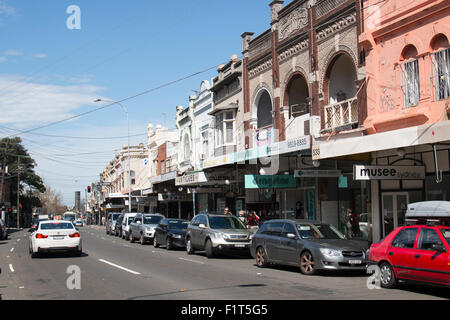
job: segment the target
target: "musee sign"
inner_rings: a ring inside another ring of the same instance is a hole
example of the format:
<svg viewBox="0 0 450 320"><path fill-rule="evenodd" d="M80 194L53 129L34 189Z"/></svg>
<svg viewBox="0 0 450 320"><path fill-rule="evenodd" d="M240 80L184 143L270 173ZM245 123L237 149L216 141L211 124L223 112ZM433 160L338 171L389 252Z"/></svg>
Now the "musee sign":
<svg viewBox="0 0 450 320"><path fill-rule="evenodd" d="M425 179L425 166L374 166L354 165L354 180L421 180Z"/></svg>

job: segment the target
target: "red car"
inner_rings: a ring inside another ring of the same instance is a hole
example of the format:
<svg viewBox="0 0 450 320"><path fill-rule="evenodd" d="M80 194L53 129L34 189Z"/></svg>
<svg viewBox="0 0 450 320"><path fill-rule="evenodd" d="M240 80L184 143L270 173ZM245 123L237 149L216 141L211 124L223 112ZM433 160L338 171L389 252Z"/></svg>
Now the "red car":
<svg viewBox="0 0 450 320"><path fill-rule="evenodd" d="M394 288L398 280L412 281L416 281L428 284L450 286L450 227L440 226L415 225L397 228L379 243L373 244L370 249L369 263L377 265L380 269L380 283L383 288Z"/></svg>

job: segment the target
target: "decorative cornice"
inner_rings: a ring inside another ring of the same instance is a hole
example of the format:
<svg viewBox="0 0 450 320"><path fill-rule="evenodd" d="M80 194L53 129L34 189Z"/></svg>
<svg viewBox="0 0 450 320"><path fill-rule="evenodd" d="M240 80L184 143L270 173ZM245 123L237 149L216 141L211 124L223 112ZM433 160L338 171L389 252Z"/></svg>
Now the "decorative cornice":
<svg viewBox="0 0 450 320"><path fill-rule="evenodd" d="M301 51L308 49L309 45L309 41L310 40L306 39L302 41L297 43L286 49L281 52L280 53L278 57L279 62L281 62L295 55Z"/></svg>
<svg viewBox="0 0 450 320"><path fill-rule="evenodd" d="M351 25L355 24L356 22L356 12L355 12L339 20L327 27L321 30L317 33L317 41L321 41L322 40L330 37Z"/></svg>
<svg viewBox="0 0 450 320"><path fill-rule="evenodd" d="M255 67L249 70L249 76L252 77L253 77L263 72L272 67L272 59L270 58L259 64Z"/></svg>

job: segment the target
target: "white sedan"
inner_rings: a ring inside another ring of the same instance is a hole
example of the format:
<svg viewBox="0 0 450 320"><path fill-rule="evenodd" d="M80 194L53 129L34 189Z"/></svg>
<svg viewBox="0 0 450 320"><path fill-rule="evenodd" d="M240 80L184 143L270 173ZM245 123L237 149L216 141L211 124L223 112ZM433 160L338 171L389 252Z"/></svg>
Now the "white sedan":
<svg viewBox="0 0 450 320"><path fill-rule="evenodd" d="M71 252L78 256L82 256L82 243L80 234L78 231L70 221L43 221L39 223L38 229L32 233L29 239L29 252L34 259L39 253L55 252Z"/></svg>

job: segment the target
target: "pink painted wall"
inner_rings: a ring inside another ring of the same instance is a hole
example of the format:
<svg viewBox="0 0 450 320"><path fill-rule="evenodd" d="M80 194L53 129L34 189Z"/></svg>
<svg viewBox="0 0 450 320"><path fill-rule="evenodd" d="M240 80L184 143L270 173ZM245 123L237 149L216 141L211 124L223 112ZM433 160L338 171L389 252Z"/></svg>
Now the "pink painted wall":
<svg viewBox="0 0 450 320"><path fill-rule="evenodd" d="M433 73L431 56L433 39L441 33L450 39L450 1L440 0L425 1L421 0L388 0L381 2L377 0L363 1L364 9L364 30L359 39L360 44L364 48L366 56L367 90L367 118L363 125L369 134L441 121L448 120L445 110L449 104L449 99L439 101L435 99L433 85ZM419 68L420 90L420 100L418 106L405 108L404 104L402 64L409 60L402 57L402 52L408 45L412 45L416 48ZM441 50L448 45L440 46Z"/></svg>

